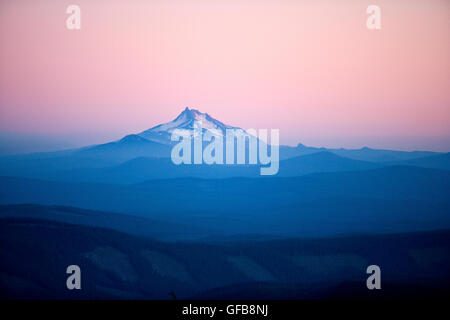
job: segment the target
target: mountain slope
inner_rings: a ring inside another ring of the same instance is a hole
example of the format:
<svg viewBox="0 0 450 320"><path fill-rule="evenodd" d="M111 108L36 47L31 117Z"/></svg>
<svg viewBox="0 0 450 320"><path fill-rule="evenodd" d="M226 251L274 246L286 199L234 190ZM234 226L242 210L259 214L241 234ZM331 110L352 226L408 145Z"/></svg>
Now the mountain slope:
<svg viewBox="0 0 450 320"><path fill-rule="evenodd" d="M130 134L118 141L98 145L81 149L75 156L95 158L98 159L113 159L117 163L129 160L138 157L154 157L169 158L171 149L170 147L160 143L148 140L139 136L140 135Z"/></svg>

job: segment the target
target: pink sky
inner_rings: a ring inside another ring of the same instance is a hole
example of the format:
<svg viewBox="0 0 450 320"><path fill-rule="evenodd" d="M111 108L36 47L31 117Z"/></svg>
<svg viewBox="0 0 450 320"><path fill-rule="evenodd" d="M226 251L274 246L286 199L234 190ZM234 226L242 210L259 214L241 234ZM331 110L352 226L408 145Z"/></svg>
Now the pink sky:
<svg viewBox="0 0 450 320"><path fill-rule="evenodd" d="M450 151L450 1L444 0L355 0L337 1L249 0L245 1L183 0L124 1L78 0L63 1L1 0L0 8L0 131L53 136L77 136L85 142L101 142L144 130L157 124L171 120L187 106L201 110L226 123L245 128L279 128L281 143L341 147L377 147ZM371 4L380 5L382 12L382 30L372 32L366 28L366 7ZM66 30L66 7L74 3L81 7L82 20L81 31Z"/></svg>

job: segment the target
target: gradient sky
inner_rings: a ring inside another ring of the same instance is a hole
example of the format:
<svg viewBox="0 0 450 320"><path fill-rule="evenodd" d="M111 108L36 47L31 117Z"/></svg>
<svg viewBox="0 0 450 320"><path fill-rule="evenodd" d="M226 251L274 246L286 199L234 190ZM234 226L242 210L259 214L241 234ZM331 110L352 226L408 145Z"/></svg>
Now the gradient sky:
<svg viewBox="0 0 450 320"><path fill-rule="evenodd" d="M198 109L228 124L248 128L279 128L281 143L339 147L374 147L450 151L450 0L345 0L339 1L249 0L245 1L183 0L127 1L77 0L65 1L1 0L0 5L0 131L10 134L63 137L79 143L97 143L119 138L125 134L138 132L174 118L187 106ZM366 7L371 4L380 5L382 12L382 29L374 32L366 28ZM81 7L82 23L80 31L66 30L66 7L74 3Z"/></svg>

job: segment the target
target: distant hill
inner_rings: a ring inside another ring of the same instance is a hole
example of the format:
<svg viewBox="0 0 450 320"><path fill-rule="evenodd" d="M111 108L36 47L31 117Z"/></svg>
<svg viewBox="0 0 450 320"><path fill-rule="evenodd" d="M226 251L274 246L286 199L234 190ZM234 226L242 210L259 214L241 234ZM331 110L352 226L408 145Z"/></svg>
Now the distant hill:
<svg viewBox="0 0 450 320"><path fill-rule="evenodd" d="M173 241L199 239L215 233L210 231L183 224L171 223L125 214L120 214L112 212L85 210L76 207L54 206L47 206L32 204L21 204L17 205L0 205L0 218L26 218L39 219L81 225L106 228L115 230L133 235L168 241Z"/></svg>
<svg viewBox="0 0 450 320"><path fill-rule="evenodd" d="M384 162L400 161L414 159L438 154L440 153L425 151L402 151L390 150L376 149L365 147L357 149L333 148L327 148L321 147L321 148L306 146L301 143L294 147L288 146L280 146L280 158L285 159L320 152L331 152L337 155L351 159L365 161L385 163Z"/></svg>
<svg viewBox="0 0 450 320"><path fill-rule="evenodd" d="M371 162L351 159L336 155L335 153L326 151L319 152L284 160L280 162L279 176L298 176L313 173L330 172L349 171L373 169L380 167L382 165Z"/></svg>
<svg viewBox="0 0 450 320"><path fill-rule="evenodd" d="M444 153L446 154L441 154L424 157L415 159L408 160L396 162L391 163L391 164L402 165L419 166L417 167L431 168L445 170L450 170L450 153Z"/></svg>

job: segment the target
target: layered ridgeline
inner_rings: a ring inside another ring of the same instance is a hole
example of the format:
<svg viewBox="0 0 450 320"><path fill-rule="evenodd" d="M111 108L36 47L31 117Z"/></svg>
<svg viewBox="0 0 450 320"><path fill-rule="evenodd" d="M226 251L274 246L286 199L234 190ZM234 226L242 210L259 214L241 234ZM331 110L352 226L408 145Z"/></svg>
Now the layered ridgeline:
<svg viewBox="0 0 450 320"><path fill-rule="evenodd" d="M187 178L155 180L129 185L47 181L13 177L0 177L0 204L31 203L49 205L73 206L95 210L122 212L167 222L193 226L199 230L211 230L205 234L266 234L286 236L318 236L358 232L398 232L450 228L450 204L448 196L450 188L450 171L404 166L393 166L378 169L340 172L318 173L297 177L209 179Z"/></svg>
<svg viewBox="0 0 450 320"><path fill-rule="evenodd" d="M102 144L64 151L0 157L0 176L15 176L50 180L117 183L135 183L153 179L188 177L215 178L242 177L259 177L261 164L249 165L247 157L247 164L235 165L175 165L170 158L172 148L176 142L170 140L174 130L181 130L189 135L193 135L195 122L201 122L203 131L213 129L223 136L227 129L241 129L237 127L225 124L198 110L187 108L172 121L155 126L140 133L128 135L119 140ZM417 151L410 152L364 148L360 149L331 149L310 147L299 144L295 147L281 145L279 149L279 176L299 176L312 173L363 170L393 165L408 165L449 170L450 166L450 154ZM248 156L248 143L245 151Z"/></svg>
<svg viewBox="0 0 450 320"><path fill-rule="evenodd" d="M383 297L436 294L449 288L449 233L437 229L450 229L450 155L425 152L404 152L364 148L355 150L280 146L279 173L275 176L261 178L258 165L174 165L169 156L173 146L170 136L177 128L191 135L195 121L201 120L204 129L213 128L222 133L231 127L199 111L186 109L175 120L109 143L67 151L0 157L0 295L10 298L170 298L173 291L180 298L299 298L360 297L368 292L365 287L366 269L369 264L382 265ZM87 281L79 292L65 290L67 264L80 263Z"/></svg>

